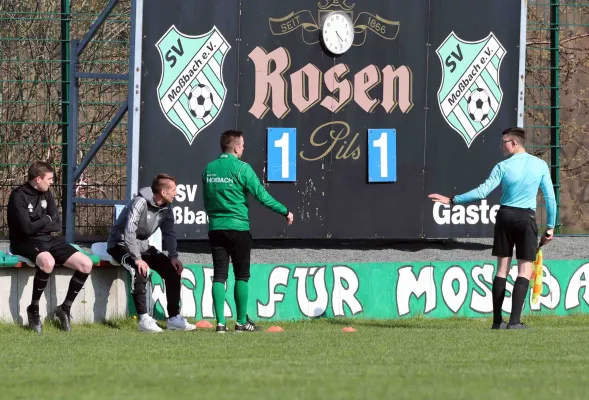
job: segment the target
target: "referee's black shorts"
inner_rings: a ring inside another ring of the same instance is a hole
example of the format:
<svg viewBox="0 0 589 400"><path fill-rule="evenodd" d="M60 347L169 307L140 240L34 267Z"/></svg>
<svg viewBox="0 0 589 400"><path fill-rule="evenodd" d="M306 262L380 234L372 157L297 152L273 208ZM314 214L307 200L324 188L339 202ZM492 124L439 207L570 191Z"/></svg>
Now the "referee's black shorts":
<svg viewBox="0 0 589 400"><path fill-rule="evenodd" d="M499 257L513 257L513 247L516 246L516 259L527 261L535 261L537 248L538 234L538 229L534 210L505 206L501 206L497 214L494 230L494 239L492 255Z"/></svg>

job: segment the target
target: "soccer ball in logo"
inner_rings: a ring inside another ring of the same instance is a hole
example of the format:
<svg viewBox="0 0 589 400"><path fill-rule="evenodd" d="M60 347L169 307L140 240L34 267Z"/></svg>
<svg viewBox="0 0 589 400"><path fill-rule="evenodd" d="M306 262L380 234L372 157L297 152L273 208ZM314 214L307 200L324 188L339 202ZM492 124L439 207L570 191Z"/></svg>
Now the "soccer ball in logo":
<svg viewBox="0 0 589 400"><path fill-rule="evenodd" d="M468 112L470 117L473 121L480 122L488 118L488 115L490 111L490 107L489 94L483 89L477 88L470 93L467 98L468 108Z"/></svg>
<svg viewBox="0 0 589 400"><path fill-rule="evenodd" d="M192 88L188 95L188 100L190 111L193 117L197 118L202 119L206 117L210 114L213 104L211 89L205 85L202 84L198 84Z"/></svg>

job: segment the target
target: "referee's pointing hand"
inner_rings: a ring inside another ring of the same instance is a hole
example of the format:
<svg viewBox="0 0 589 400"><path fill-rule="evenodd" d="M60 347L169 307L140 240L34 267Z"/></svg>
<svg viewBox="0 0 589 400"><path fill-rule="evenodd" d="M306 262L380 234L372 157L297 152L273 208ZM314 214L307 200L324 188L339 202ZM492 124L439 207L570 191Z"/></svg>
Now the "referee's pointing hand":
<svg viewBox="0 0 589 400"><path fill-rule="evenodd" d="M447 197L439 194L429 194L431 195L427 196L435 202L439 202L445 204L450 204L450 198Z"/></svg>

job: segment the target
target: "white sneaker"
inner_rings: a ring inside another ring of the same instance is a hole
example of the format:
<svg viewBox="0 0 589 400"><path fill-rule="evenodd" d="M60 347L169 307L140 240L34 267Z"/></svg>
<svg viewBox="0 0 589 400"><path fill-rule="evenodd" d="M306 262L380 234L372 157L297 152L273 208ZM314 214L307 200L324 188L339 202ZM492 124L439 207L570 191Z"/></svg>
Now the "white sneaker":
<svg viewBox="0 0 589 400"><path fill-rule="evenodd" d="M180 315L177 315L173 317L168 319L168 324L167 326L168 330L177 330L188 331L195 330L196 326L193 324L187 323L189 322Z"/></svg>
<svg viewBox="0 0 589 400"><path fill-rule="evenodd" d="M141 319L139 323L139 330L143 332L163 332L163 330L159 327L154 319L150 317L146 317L148 318Z"/></svg>

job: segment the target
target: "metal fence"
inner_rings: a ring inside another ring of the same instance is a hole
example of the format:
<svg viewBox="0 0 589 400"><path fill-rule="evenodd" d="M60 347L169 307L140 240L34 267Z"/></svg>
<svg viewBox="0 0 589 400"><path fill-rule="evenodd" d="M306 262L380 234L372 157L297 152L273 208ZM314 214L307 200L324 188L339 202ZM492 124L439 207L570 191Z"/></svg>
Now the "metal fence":
<svg viewBox="0 0 589 400"><path fill-rule="evenodd" d="M0 0L0 236L7 237L6 206L11 188L25 180L27 168L34 159L49 161L56 168L55 187L56 199L65 211L67 153L67 129L72 117L68 113L70 79L69 74L70 40L82 38L108 1L102 0L77 1L70 5L70 0L49 0L30 2ZM126 116L75 184L77 197L116 199L124 199L126 176ZM78 163L127 96L127 81L112 81L86 79L78 81L80 95L79 100ZM127 74L129 62L130 0L119 3L84 53L78 67L81 71ZM112 220L112 207L76 205L76 232L80 237L104 236Z"/></svg>
<svg viewBox="0 0 589 400"><path fill-rule="evenodd" d="M589 234L589 187L587 183L589 176L589 141L587 137L588 122L587 91L589 80L589 3L576 0L546 1L529 1L528 6L525 109L525 125L528 133L529 149L549 163L557 195L558 215L558 231L563 234ZM539 194L538 201L539 216L544 223L544 200Z"/></svg>
<svg viewBox="0 0 589 400"><path fill-rule="evenodd" d="M55 194L64 211L67 161L67 129L72 117L68 113L69 85L74 83L69 77L70 39L81 39L106 4L108 0L82 0L70 5L70 0L49 0L29 2L14 0L0 0L0 237L7 237L6 206L11 187L24 181L28 165L35 159L46 160L56 167ZM589 156L587 92L589 85L589 4L578 1L546 1L528 1L525 112L525 126L528 132L528 149L549 162L557 194L559 231L565 234L589 234ZM75 184L77 197L112 199L124 199L126 176L126 116ZM121 0L85 52L79 68L84 71L118 74L129 73L130 0ZM78 163L126 98L128 82L85 79L76 83L80 85ZM84 205L77 204L76 209L76 234L80 237L104 236L112 221L112 206ZM544 223L544 202L541 195L538 200L539 222Z"/></svg>

